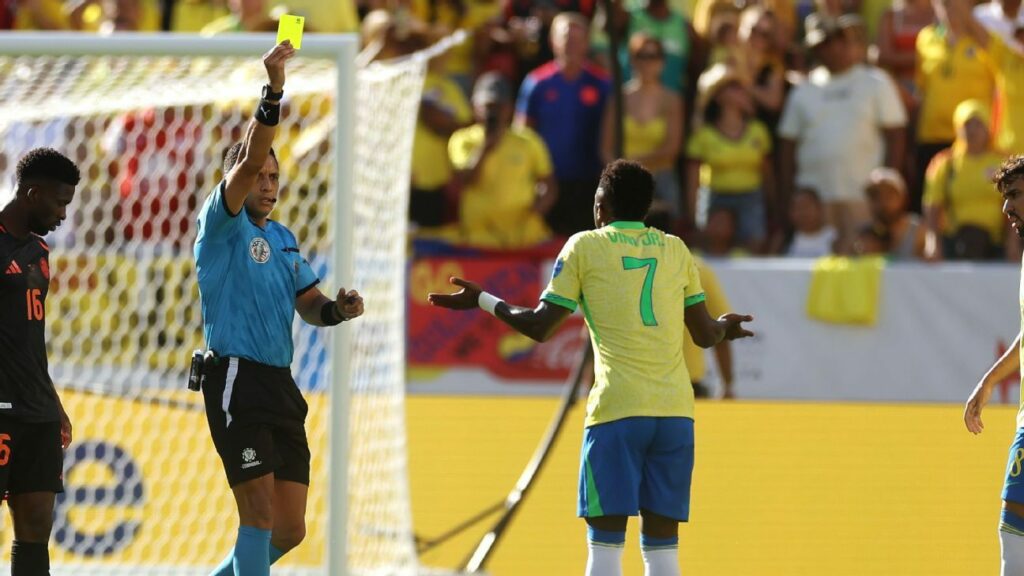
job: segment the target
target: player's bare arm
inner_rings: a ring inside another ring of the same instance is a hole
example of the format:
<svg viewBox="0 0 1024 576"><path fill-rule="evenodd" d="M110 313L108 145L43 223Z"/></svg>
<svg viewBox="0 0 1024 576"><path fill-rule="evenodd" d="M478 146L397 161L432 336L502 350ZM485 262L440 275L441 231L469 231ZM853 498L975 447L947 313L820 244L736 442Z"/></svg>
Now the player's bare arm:
<svg viewBox="0 0 1024 576"><path fill-rule="evenodd" d="M237 214L242 210L246 198L253 188L270 152L277 128L275 120L270 124L259 121L256 116L270 117L275 119L279 116L280 100L264 99L259 104L261 111L249 122L238 162L226 177L225 200L228 208L232 214ZM263 56L263 62L267 72L270 92L280 94L283 90L285 79L285 63L295 55L295 49L291 46L290 41L286 40L273 48Z"/></svg>
<svg viewBox="0 0 1024 576"><path fill-rule="evenodd" d="M571 315L571 311L560 306L541 301L536 308L531 308L516 306L500 301L495 307L495 316L520 333L538 342L543 342L550 338L564 321ZM480 295L483 291L479 285L471 281L452 277L450 283L463 289L452 294L429 293L428 299L431 305L456 310L467 310L479 308Z"/></svg>
<svg viewBox="0 0 1024 576"><path fill-rule="evenodd" d="M306 323L316 326L332 326L343 321L351 320L362 315L364 311L363 299L356 290L348 290L340 288L335 299L331 300L318 289L314 287L298 296L296 300L296 311ZM324 315L328 315L326 321Z"/></svg>
<svg viewBox="0 0 1024 576"><path fill-rule="evenodd" d="M685 313L685 322L695 344L703 348L710 348L725 340L734 340L754 336L752 332L743 327L743 322L752 322L753 316L731 313L725 314L715 320L708 314L705 302L700 302L687 307Z"/></svg>
<svg viewBox="0 0 1024 576"><path fill-rule="evenodd" d="M1014 341L985 374L975 387L966 403L964 413L964 421L968 430L974 434L980 434L984 428L981 416L982 410L986 406L997 383L1006 379L1019 367L1019 352L1021 341L1021 335L1019 332Z"/></svg>

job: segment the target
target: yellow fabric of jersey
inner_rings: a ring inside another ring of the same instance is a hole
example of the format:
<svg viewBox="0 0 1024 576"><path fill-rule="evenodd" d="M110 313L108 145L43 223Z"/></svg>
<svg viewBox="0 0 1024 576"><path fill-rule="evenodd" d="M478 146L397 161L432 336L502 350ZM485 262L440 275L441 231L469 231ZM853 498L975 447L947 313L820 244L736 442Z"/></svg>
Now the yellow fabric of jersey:
<svg viewBox="0 0 1024 576"><path fill-rule="evenodd" d="M47 21L58 23L61 29L70 29L70 21L67 13L65 12L62 0L42 0L39 4L42 11ZM41 28L26 8L19 7L16 11L13 26L14 30L33 30Z"/></svg>
<svg viewBox="0 0 1024 576"><path fill-rule="evenodd" d="M464 42L451 48L444 63L445 71L450 74L463 75L472 74L474 70L473 54L474 50L474 42L473 33L488 21L501 15L501 3L494 0L465 0L464 5L465 10L461 16L450 7L449 3L430 0L413 0L410 11L419 21L440 25L451 31L462 28L469 34ZM432 13L431 3L435 5Z"/></svg>
<svg viewBox="0 0 1024 576"><path fill-rule="evenodd" d="M459 212L460 228L464 242L472 246L487 248L520 248L535 245L547 239L551 233L540 214L534 210L537 182L552 173L552 165L546 146L538 135L527 127L512 127L507 130L502 139L483 161L484 165L476 181L465 186L462 192ZM484 145L485 132L483 125L478 124L455 132L449 140L448 149L451 165L458 170L467 169Z"/></svg>
<svg viewBox="0 0 1024 576"><path fill-rule="evenodd" d="M996 135L996 147L1008 153L1024 153L1024 107L1019 104L1024 101L1024 56L1007 45L998 34L990 34L988 50L994 67L997 71L996 75L998 100L999 120Z"/></svg>
<svg viewBox="0 0 1024 576"><path fill-rule="evenodd" d="M748 123L746 129L740 138L734 140L727 137L709 125L702 126L694 133L687 147L687 157L701 163L701 181L715 193L725 194L753 192L762 186L762 170L765 157L772 149L771 138L767 129L761 122L755 120Z"/></svg>
<svg viewBox="0 0 1024 576"><path fill-rule="evenodd" d="M953 121L953 113L960 103L969 99L976 99L991 106L995 90L995 76L989 59L985 52L968 36L959 37L951 48L947 42L947 30L931 24L917 35L917 84L925 96L922 102L918 127L918 141L922 143L937 143L952 142L956 136Z"/></svg>
<svg viewBox="0 0 1024 576"><path fill-rule="evenodd" d="M359 31L359 21L356 6L354 0L286 0L273 3L268 13L275 14L279 13L297 15L305 17L306 32L323 33L350 33Z"/></svg>
<svg viewBox="0 0 1024 576"><path fill-rule="evenodd" d="M948 234L954 232L962 226L969 225L980 227L988 232L993 242L1001 242L1005 235L1006 222L1001 210L1002 200L994 188L991 179L1005 159L1004 155L994 152L973 156L949 153L948 149L933 159L926 174L923 203L926 207L937 206L943 208L946 224L943 231Z"/></svg>
<svg viewBox="0 0 1024 576"><path fill-rule="evenodd" d="M714 271L704 262L700 259L696 258L700 282L706 297L706 306L710 317L717 318L730 311L731 306ZM706 374L706 364L705 351L694 343L692 337L687 329L684 336L684 357L691 381L696 382L702 381Z"/></svg>
<svg viewBox="0 0 1024 576"><path fill-rule="evenodd" d="M595 353L595 382L588 399L585 427L635 416L664 417L694 417L694 395L683 355L684 307L703 301L704 296L695 260L682 240L637 222L614 222L599 229L577 233L569 239L559 254L550 282L542 295L544 301L574 310L577 304L582 305Z"/></svg>
<svg viewBox="0 0 1024 576"><path fill-rule="evenodd" d="M215 5L205 0L187 0L183 2L179 1L175 3L172 16L172 32L198 32L210 23L223 17L230 13L226 7L221 5Z"/></svg>
<svg viewBox="0 0 1024 576"><path fill-rule="evenodd" d="M637 158L654 152L660 147L667 137L667 123L665 118L660 116L645 122L638 122L627 114L623 119L624 145L623 154L628 158ZM652 172L670 168L671 162L659 165L651 165L645 166Z"/></svg>
<svg viewBox="0 0 1024 576"><path fill-rule="evenodd" d="M412 185L420 190L433 190L445 186L450 180L452 173L448 158L448 138L431 131L421 119L417 123L415 131L412 155ZM423 97L450 111L461 125L471 121L472 113L469 103L458 84L444 76L433 72L428 72L424 82Z"/></svg>

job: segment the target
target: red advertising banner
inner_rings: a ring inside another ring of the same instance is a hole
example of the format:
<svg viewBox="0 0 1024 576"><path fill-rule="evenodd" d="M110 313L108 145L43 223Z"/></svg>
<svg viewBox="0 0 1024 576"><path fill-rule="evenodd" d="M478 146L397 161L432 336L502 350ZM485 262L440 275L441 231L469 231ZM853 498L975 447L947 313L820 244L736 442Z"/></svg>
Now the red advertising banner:
<svg viewBox="0 0 1024 576"><path fill-rule="evenodd" d="M413 262L409 279L409 318L407 356L410 368L438 368L475 367L484 369L499 378L513 380L565 380L572 368L583 342L583 318L578 314L572 315L546 343L539 343L519 334L497 319L482 311L452 311L431 306L427 303L427 293L452 291L455 287L449 284L448 278L456 276L477 282L486 290L513 304L534 307L550 276L551 259L518 257L490 258L485 259L442 257L419 258Z"/></svg>

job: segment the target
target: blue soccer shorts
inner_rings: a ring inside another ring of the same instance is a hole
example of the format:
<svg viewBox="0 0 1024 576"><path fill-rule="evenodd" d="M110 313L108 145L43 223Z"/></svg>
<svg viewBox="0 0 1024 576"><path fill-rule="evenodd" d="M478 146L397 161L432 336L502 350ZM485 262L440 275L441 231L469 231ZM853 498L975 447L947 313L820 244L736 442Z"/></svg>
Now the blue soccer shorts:
<svg viewBox="0 0 1024 576"><path fill-rule="evenodd" d="M577 515L581 517L622 516L636 516L641 509L683 522L688 521L691 483L694 461L694 423L692 419L681 417L632 417L592 426L585 429L581 454Z"/></svg>
<svg viewBox="0 0 1024 576"><path fill-rule="evenodd" d="M1006 476L1002 496L1003 500L1020 503L1024 504L1024 427L1017 430L1014 440L1010 447L1006 471Z"/></svg>

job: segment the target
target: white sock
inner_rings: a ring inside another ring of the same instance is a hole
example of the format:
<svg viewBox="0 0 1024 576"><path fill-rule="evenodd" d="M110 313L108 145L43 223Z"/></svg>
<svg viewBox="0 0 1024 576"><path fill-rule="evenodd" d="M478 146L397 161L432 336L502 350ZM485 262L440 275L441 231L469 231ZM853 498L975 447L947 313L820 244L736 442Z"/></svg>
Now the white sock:
<svg viewBox="0 0 1024 576"><path fill-rule="evenodd" d="M1001 549L1001 576L1024 576L1024 537L999 530Z"/></svg>
<svg viewBox="0 0 1024 576"><path fill-rule="evenodd" d="M678 547L651 549L643 548L641 550L644 563L645 572L645 576L680 576L680 571L678 557Z"/></svg>
<svg viewBox="0 0 1024 576"><path fill-rule="evenodd" d="M586 570L586 576L622 576L622 562L623 546L611 546L591 541L588 544L589 555Z"/></svg>

